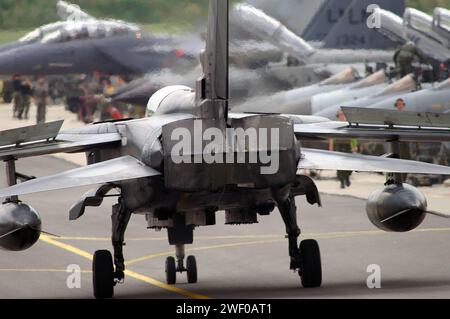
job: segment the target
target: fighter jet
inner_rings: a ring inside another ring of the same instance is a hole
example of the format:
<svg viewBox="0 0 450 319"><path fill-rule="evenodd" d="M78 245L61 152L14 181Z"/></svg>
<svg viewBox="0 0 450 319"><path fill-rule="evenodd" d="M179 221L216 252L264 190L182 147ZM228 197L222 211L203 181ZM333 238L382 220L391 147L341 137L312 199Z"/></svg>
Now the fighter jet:
<svg viewBox="0 0 450 319"><path fill-rule="evenodd" d="M332 120L336 119L336 113L340 110L342 106L351 107L356 107L363 108L368 107L377 103L389 99L387 98L399 97L402 95L410 93L417 90L417 84L413 76L410 74L403 78L393 83L381 91L371 95L351 101L350 100L338 103L328 107L314 114L314 115L324 117Z"/></svg>
<svg viewBox="0 0 450 319"><path fill-rule="evenodd" d="M94 18L87 13L81 10L79 6L65 2L61 0L57 2L57 12L62 20L42 26L28 33L16 42L5 44L0 46L0 53L9 50L25 46L39 41L49 34L58 31L71 24L82 21L94 20Z"/></svg>
<svg viewBox="0 0 450 319"><path fill-rule="evenodd" d="M433 31L441 36L441 38L445 39L450 42L450 11L444 8L438 8L440 7L434 9L432 27ZM447 41L447 46L449 46L448 43Z"/></svg>
<svg viewBox="0 0 450 319"><path fill-rule="evenodd" d="M301 62L305 64L327 64L346 63L344 64L371 62L392 62L392 52L387 52L384 50L356 50L350 49L348 50L328 48L323 50L314 48L300 37L290 30L279 21L269 16L262 11L256 8L246 4L238 4L233 7L231 18L233 24L239 26L262 40L267 41L281 50L296 58Z"/></svg>
<svg viewBox="0 0 450 319"><path fill-rule="evenodd" d="M313 115L337 103L354 100L367 96L368 94L377 93L385 89L388 85L388 78L385 73L385 70L381 70L355 83L347 86L341 89L329 92L324 92L301 99L290 100L285 104L280 107L283 113L306 115Z"/></svg>
<svg viewBox="0 0 450 319"><path fill-rule="evenodd" d="M41 41L18 48L5 51L0 54L0 74L7 75L18 73L30 75L39 74L69 74L90 73L94 71L112 74L144 74L149 71L166 67L195 63L201 40L187 37L183 39L166 36L153 35L145 33L136 26L115 21L99 20L70 23L59 30L46 35Z"/></svg>
<svg viewBox="0 0 450 319"><path fill-rule="evenodd" d="M184 74L179 74L169 70L162 70L158 72L152 73L142 78L137 79L122 87L109 97L112 102L120 102L143 106L147 105L149 98L158 90L170 84L183 85L188 85L195 82L198 77L200 67L197 67L192 70ZM282 81L274 77L260 69L253 70L231 67L230 70L230 101L236 103L250 96L255 96L275 93L288 87L291 87L289 81Z"/></svg>
<svg viewBox="0 0 450 319"><path fill-rule="evenodd" d="M288 28L315 47L319 46L321 47L347 49L391 49L395 47L394 43L378 35L375 31L368 28L367 23L368 18L372 13L367 10L370 4L375 4L387 10L399 15L403 14L405 7L404 0L389 1L387 0L373 0L369 1L353 0L323 0L319 1L297 0L285 0L281 2L276 2L269 0L248 0L249 4L263 11L268 15L279 21ZM298 18L301 11L302 19Z"/></svg>
<svg viewBox="0 0 450 319"><path fill-rule="evenodd" d="M393 109L396 103L400 98L405 102L405 110L415 112L424 112L443 113L450 110L450 78L436 86L414 92L399 94L370 105L369 108L384 109Z"/></svg>
<svg viewBox="0 0 450 319"><path fill-rule="evenodd" d="M311 86L278 93L272 96L259 97L250 99L234 108L233 111L248 112L269 113L274 112L281 113L307 115L311 115L320 111L323 109L336 103L350 100L383 90L387 85L388 79L383 69L365 78L354 83L355 77L353 77L352 69L349 69L321 83Z"/></svg>
<svg viewBox="0 0 450 319"><path fill-rule="evenodd" d="M214 225L217 211L225 211L226 223L232 225L256 223L259 216L270 214L277 207L286 226L291 269L297 271L304 287L318 287L322 284L321 258L318 242L309 239L298 242L300 231L296 215L295 197L304 195L310 204L320 204L320 195L312 179L303 175L297 175L298 169L319 169L369 171L395 173L382 188L371 195L367 207L369 219L378 227L384 230L403 232L416 228L428 213L447 216L427 210L425 197L415 188L403 183L400 173L417 173L450 174L450 168L426 163L306 149L300 147L299 140L335 137L398 141L450 140L450 131L430 127L449 122L447 115L437 116L392 114L380 111L369 118L358 109L348 110L348 117L352 124L369 124L356 127L342 122L331 122L308 124L302 123L302 117L281 115L233 114L228 111L228 0L210 0L208 31L206 49L202 55L203 76L198 80L195 90L184 86L167 87L154 94L149 102L148 111L153 116L137 120L97 123L78 129L60 132L61 121L1 132L0 137L0 158L6 162L6 177L9 187L0 190L0 197L6 197L6 201L0 207L0 247L9 250L23 250L30 247L38 240L43 228L41 220L35 209L19 200L19 195L91 185L99 185L76 202L68 214L71 220L81 218L87 206L100 206L107 194L114 189L119 198L112 212L112 239L114 255L105 249L95 252L93 260L93 279L94 297L109 298L113 296L115 286L122 282L126 273L123 252L125 230L132 214L146 215L146 227L156 229L167 228L169 243L176 246L176 258L168 257L166 261L166 282L175 285L177 272L187 272L187 282L194 283L198 281L197 264L194 256L185 257L184 245L193 243L193 229L198 226ZM58 152L86 152L89 165L55 175L33 179L17 184L16 159ZM416 116L408 128L404 127L405 121L410 121ZM390 126L385 125L387 116Z"/></svg>
<svg viewBox="0 0 450 319"><path fill-rule="evenodd" d="M439 61L447 61L450 57L450 47L446 46L448 44L443 42L441 37L437 36L432 27L432 18L424 13L409 7L405 12L403 20L401 17L383 9L377 8L374 12L380 19L380 28L377 28L376 30L393 40L401 44L412 40L422 52L428 56Z"/></svg>

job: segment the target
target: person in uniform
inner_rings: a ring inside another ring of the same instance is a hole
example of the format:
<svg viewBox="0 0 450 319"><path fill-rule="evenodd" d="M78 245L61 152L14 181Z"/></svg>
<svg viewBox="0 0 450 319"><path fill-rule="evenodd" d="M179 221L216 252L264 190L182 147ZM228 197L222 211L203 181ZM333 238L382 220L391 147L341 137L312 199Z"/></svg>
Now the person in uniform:
<svg viewBox="0 0 450 319"><path fill-rule="evenodd" d="M397 110L401 112L402 111L404 110L406 106L405 102L402 98L398 98L400 99L397 99L394 105L394 106Z"/></svg>
<svg viewBox="0 0 450 319"><path fill-rule="evenodd" d="M358 148L358 144L357 140L345 140L335 139L330 141L329 147L330 151L334 151L346 153L353 153L357 152ZM345 171L337 170L337 177L340 183L340 187L343 189L351 186L350 176L352 175L352 171ZM339 110L336 115L339 121L346 121L345 113L341 110Z"/></svg>
<svg viewBox="0 0 450 319"><path fill-rule="evenodd" d="M45 77L41 76L39 76L35 85L33 92L34 102L37 108L37 115L36 120L38 124L41 123L45 123L46 114L47 100L47 99L49 95L48 84L46 81Z"/></svg>
<svg viewBox="0 0 450 319"><path fill-rule="evenodd" d="M20 75L17 74L13 76L13 118L17 118L20 111L20 113L21 113L23 102L22 94L21 92L21 88L22 80Z"/></svg>
<svg viewBox="0 0 450 319"><path fill-rule="evenodd" d="M412 66L413 60L417 58L422 64L429 64L426 58L411 40L404 45L395 51L394 57L394 61L396 66L398 76L401 78L409 74L414 72L413 65Z"/></svg>
<svg viewBox="0 0 450 319"><path fill-rule="evenodd" d="M22 119L22 115L25 119L28 119L29 111L31 103L32 91L32 86L31 82L27 79L24 79L21 84L22 104L22 108L18 116L19 119Z"/></svg>

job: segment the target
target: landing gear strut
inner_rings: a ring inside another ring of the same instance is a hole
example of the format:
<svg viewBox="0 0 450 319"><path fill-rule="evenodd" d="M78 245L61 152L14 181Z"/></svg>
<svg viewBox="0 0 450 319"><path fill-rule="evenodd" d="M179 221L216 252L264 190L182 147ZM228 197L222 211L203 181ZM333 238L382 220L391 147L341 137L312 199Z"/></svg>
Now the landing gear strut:
<svg viewBox="0 0 450 319"><path fill-rule="evenodd" d="M95 252L93 262L93 280L94 296L97 298L112 298L114 294L114 286L118 283L122 283L124 280L124 276L125 266L123 253L124 239L124 235L131 216L131 211L128 210L123 203L121 198L119 198L119 203L113 206L112 211L112 243L114 251L114 263L111 253L106 250L102 250Z"/></svg>
<svg viewBox="0 0 450 319"><path fill-rule="evenodd" d="M197 283L197 267L196 260L194 256L188 256L186 260L186 267L184 266L185 252L185 244L176 244L176 262L174 257L168 257L166 260L166 284L172 285L176 283L176 274L177 272L181 273L186 272L187 276L188 283Z"/></svg>
<svg viewBox="0 0 450 319"><path fill-rule="evenodd" d="M303 240L298 247L298 238L301 232L297 222L296 208L294 196L291 195L282 197L281 194L277 194L276 199L279 210L285 224L289 245L290 267L291 270L298 271L303 287L308 288L320 287L322 280L322 276L320 250L317 241L313 240Z"/></svg>

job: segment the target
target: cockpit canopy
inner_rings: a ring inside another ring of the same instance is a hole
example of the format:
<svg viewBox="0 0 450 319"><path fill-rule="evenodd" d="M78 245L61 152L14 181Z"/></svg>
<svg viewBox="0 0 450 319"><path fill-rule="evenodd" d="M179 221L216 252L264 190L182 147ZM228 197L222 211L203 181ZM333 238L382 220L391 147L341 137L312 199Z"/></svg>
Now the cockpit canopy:
<svg viewBox="0 0 450 319"><path fill-rule="evenodd" d="M89 21L75 22L68 22L58 30L47 34L42 38L41 43L53 43L64 42L81 39L94 38L99 38L130 33L140 33L140 28L132 24L117 20L87 20Z"/></svg>
<svg viewBox="0 0 450 319"><path fill-rule="evenodd" d="M420 33L425 36L439 43L444 44L446 42L439 33L437 33L433 27L433 17L421 11L411 8L406 8L404 16L404 23L406 27Z"/></svg>
<svg viewBox="0 0 450 319"><path fill-rule="evenodd" d="M378 31L386 36L392 40L399 43L403 43L406 39L403 27L404 23L401 17L389 11L380 8L376 8L375 12L380 18L380 29L377 29Z"/></svg>
<svg viewBox="0 0 450 319"><path fill-rule="evenodd" d="M440 35L448 40L450 40L450 11L446 9L442 8L437 8L434 10L433 21L433 30Z"/></svg>

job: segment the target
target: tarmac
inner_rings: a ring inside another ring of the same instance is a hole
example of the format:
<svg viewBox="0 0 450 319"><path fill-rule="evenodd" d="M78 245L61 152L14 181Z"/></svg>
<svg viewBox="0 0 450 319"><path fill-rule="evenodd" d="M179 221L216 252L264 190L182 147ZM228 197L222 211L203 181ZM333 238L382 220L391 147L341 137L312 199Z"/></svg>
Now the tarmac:
<svg viewBox="0 0 450 319"><path fill-rule="evenodd" d="M321 248L323 275L323 286L316 289L301 289L299 276L289 270L287 241L284 237L284 226L277 210L269 216L260 217L258 225L224 226L224 213L217 213L217 226L198 228L195 233L195 243L187 246L187 254L196 255L199 272L199 283L187 284L186 274L178 275L176 286L165 285L164 263L167 256L173 255L174 249L168 244L166 231L157 232L148 230L143 216L133 216L126 235L125 257L128 265L125 282L115 288L115 298L235 298L239 299L254 298L450 298L450 220L429 216L418 229L409 233L386 233L376 229L366 217L364 198L383 183L384 177L374 174L356 174L352 176L353 185L349 189L341 190L337 181L331 179L334 172L324 174L317 183L322 195L323 207L311 206L302 198L297 198L298 213L303 238L317 238ZM100 208L88 208L84 216L73 222L68 221L68 209L89 187L23 196L20 199L32 206L42 215L44 231L60 236L42 235L38 243L29 250L17 253L0 251L0 298L92 298L91 267L92 254L98 249L111 249L110 236L111 227L110 214L114 199L107 199ZM57 173L83 164L83 156L60 157L48 156L22 160L17 163L18 172L39 176ZM430 209L450 212L450 188L441 185L430 188L420 188L428 197ZM66 112L63 107L49 107L48 121L66 117L64 128L80 126L76 116ZM11 118L10 106L0 105L0 128L4 129L33 124L33 120L19 122ZM379 266L381 289L370 289L367 285L371 265ZM73 285L73 267L80 269L80 285Z"/></svg>

